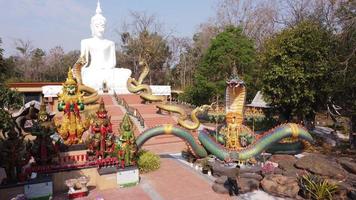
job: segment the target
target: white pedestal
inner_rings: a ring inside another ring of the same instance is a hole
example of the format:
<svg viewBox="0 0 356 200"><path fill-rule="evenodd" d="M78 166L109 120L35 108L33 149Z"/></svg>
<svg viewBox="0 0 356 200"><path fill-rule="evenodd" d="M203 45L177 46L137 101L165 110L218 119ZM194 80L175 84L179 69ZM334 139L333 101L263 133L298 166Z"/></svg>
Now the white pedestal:
<svg viewBox="0 0 356 200"><path fill-rule="evenodd" d="M129 187L135 185L137 185L139 182L139 171L137 167L129 167L118 171L117 174L117 184L121 187Z"/></svg>

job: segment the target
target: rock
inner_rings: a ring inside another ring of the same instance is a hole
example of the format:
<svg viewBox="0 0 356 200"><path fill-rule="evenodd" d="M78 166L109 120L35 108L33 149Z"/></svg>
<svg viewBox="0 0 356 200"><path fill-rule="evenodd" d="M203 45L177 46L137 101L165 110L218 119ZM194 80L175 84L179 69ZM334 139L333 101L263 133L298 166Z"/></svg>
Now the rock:
<svg viewBox="0 0 356 200"><path fill-rule="evenodd" d="M300 169L304 169L310 172L318 175L330 177L330 178L340 180L345 179L346 175L345 171L341 168L341 166L334 161L332 160L328 160L325 156L316 154L313 154L302 157L301 159L298 159L294 166Z"/></svg>
<svg viewBox="0 0 356 200"><path fill-rule="evenodd" d="M214 192L221 194L229 194L229 190L228 186L227 186L223 184L218 184L216 183L212 185L212 188Z"/></svg>
<svg viewBox="0 0 356 200"><path fill-rule="evenodd" d="M293 168L293 166L297 160L294 156L290 155L283 155L275 154L277 155L272 155L270 159L268 160L272 162L278 163L278 166L282 169L284 169L292 166Z"/></svg>
<svg viewBox="0 0 356 200"><path fill-rule="evenodd" d="M283 170L279 168L275 168L273 172L273 174L283 174L284 171Z"/></svg>
<svg viewBox="0 0 356 200"><path fill-rule="evenodd" d="M247 173L252 173L261 174L261 167L259 166L254 166L252 167L241 168L240 170L240 174Z"/></svg>
<svg viewBox="0 0 356 200"><path fill-rule="evenodd" d="M356 174L356 163L351 161L352 160L346 159L339 159L338 161L341 166L347 171L350 173Z"/></svg>
<svg viewBox="0 0 356 200"><path fill-rule="evenodd" d="M279 196L282 197L296 198L298 196L299 188L297 179L292 177L288 177L281 175L277 174L275 175L271 175L267 176L261 181L261 185L264 191L273 195Z"/></svg>
<svg viewBox="0 0 356 200"><path fill-rule="evenodd" d="M307 171L295 168L291 168L282 172L282 175L290 177L294 177L297 178L298 176L302 176L308 173Z"/></svg>
<svg viewBox="0 0 356 200"><path fill-rule="evenodd" d="M213 182L220 184L224 184L227 180L227 176L222 176L218 178Z"/></svg>
<svg viewBox="0 0 356 200"><path fill-rule="evenodd" d="M253 173L242 173L244 174L240 174L239 177L240 178L245 178L252 179L260 181L264 178L259 174Z"/></svg>
<svg viewBox="0 0 356 200"><path fill-rule="evenodd" d="M333 183L338 185L338 189L336 193L333 195L333 199L347 199L347 194L353 190L353 187L348 184L343 182L339 183L336 181ZM329 180L328 181L329 183Z"/></svg>
<svg viewBox="0 0 356 200"><path fill-rule="evenodd" d="M242 194L253 191L258 189L259 187L260 182L258 180L247 178L238 178L237 183L238 181L239 193L240 194Z"/></svg>
<svg viewBox="0 0 356 200"><path fill-rule="evenodd" d="M348 174L347 178L345 182L355 188L356 188L356 175L352 174Z"/></svg>
<svg viewBox="0 0 356 200"><path fill-rule="evenodd" d="M239 173L239 168L235 168L235 167L232 168L226 167L220 164L216 163L210 165L212 169L214 175L219 176L236 177Z"/></svg>

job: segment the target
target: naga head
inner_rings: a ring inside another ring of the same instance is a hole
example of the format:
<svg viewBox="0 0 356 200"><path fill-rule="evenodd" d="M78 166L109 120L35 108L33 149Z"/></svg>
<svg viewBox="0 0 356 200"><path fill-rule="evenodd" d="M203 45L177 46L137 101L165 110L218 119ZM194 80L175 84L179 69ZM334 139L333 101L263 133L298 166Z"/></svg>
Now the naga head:
<svg viewBox="0 0 356 200"><path fill-rule="evenodd" d="M199 110L197 111L203 113L207 111L211 108L211 105L203 105L197 108Z"/></svg>
<svg viewBox="0 0 356 200"><path fill-rule="evenodd" d="M226 81L227 87L232 88L237 88L242 86L246 86L245 85L244 81L239 78L237 74L233 74L229 79L229 80Z"/></svg>

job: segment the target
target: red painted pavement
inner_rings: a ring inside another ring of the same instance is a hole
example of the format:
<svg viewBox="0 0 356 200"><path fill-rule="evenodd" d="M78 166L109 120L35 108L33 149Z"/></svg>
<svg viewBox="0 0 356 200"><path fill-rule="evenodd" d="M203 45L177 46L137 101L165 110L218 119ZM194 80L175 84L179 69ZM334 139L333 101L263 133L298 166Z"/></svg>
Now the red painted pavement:
<svg viewBox="0 0 356 200"><path fill-rule="evenodd" d="M161 158L161 167L156 171L141 175L144 180L148 182L151 186L163 199L170 200L216 200L233 199L227 195L223 195L215 193L211 188L211 183L203 177L190 169L184 166L178 161L168 158Z"/></svg>

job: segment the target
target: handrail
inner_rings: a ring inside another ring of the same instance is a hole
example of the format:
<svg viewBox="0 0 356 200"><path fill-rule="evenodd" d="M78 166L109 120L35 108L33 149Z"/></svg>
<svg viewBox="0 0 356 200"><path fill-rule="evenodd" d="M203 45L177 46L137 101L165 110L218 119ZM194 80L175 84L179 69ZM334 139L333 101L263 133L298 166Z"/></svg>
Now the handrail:
<svg viewBox="0 0 356 200"><path fill-rule="evenodd" d="M129 105L126 101L126 100L120 97L114 92L114 96L118 104L124 107L128 114L134 117L138 120L140 124L143 128L145 127L144 123L144 119L141 114L138 110L139 109L134 108L130 106Z"/></svg>

